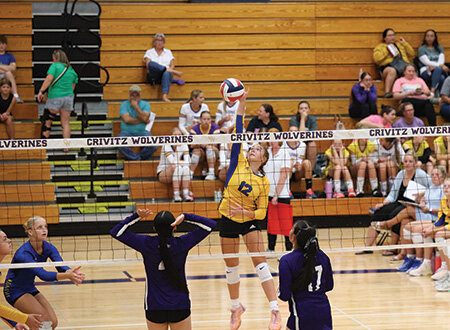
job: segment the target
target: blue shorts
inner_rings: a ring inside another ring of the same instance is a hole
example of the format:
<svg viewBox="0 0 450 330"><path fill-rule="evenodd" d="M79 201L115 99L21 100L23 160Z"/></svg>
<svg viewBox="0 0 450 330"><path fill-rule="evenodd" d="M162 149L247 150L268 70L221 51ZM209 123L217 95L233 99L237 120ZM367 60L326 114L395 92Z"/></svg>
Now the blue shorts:
<svg viewBox="0 0 450 330"><path fill-rule="evenodd" d="M25 294L30 294L33 296L35 296L41 292L34 286L26 290L14 286L12 280L7 280L4 285L4 290L3 288L5 298L10 305L13 306L17 300Z"/></svg>

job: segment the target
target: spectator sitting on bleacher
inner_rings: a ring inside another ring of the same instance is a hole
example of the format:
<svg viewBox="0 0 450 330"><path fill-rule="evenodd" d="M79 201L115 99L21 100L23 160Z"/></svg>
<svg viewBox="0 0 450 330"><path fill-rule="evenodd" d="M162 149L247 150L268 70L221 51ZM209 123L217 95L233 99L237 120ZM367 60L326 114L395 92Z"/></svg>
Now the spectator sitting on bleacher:
<svg viewBox="0 0 450 330"><path fill-rule="evenodd" d="M450 76L445 80L442 88L440 94L441 103L440 112L441 115L448 124L450 121Z"/></svg>
<svg viewBox="0 0 450 330"><path fill-rule="evenodd" d="M385 197L388 191L388 181L390 188L393 184L395 178L398 173L403 157L405 153L400 141L400 139L392 138L381 138L376 141L376 150L375 148L376 166L378 173L379 183L382 196Z"/></svg>
<svg viewBox="0 0 450 330"><path fill-rule="evenodd" d="M150 130L155 117L150 110L150 105L148 102L141 100L141 88L137 85L132 85L129 90L129 100L123 101L120 108L121 126L121 131L118 135L119 137L138 136L151 136ZM150 158L153 153L157 150L157 146L146 146L137 154L129 147L120 147L119 149L128 160L146 160Z"/></svg>
<svg viewBox="0 0 450 330"><path fill-rule="evenodd" d="M306 145L303 141L299 140L297 141L285 141L283 146L288 152L290 156L292 164L292 168L291 173L293 182L299 182L304 176L306 187L306 199L317 198L317 197L312 189L312 169L311 162L307 159L305 159L306 149ZM289 130L294 132L299 130L297 126L291 126Z"/></svg>
<svg viewBox="0 0 450 330"><path fill-rule="evenodd" d="M364 185L366 174L367 173L369 177L369 180L372 191L372 195L376 197L381 197L381 194L378 189L378 183L375 162L375 155L374 155L376 146L373 142L367 139L359 139L353 141L347 148L350 153L350 157L352 165L351 168L351 173L353 177L357 177L356 197L364 197Z"/></svg>
<svg viewBox="0 0 450 330"><path fill-rule="evenodd" d="M450 156L448 150L449 150L450 140L450 135L445 135L447 136L440 136L438 137L433 141L435 154L438 164L439 165L443 166L447 171L447 173L449 173L450 167Z"/></svg>
<svg viewBox="0 0 450 330"><path fill-rule="evenodd" d="M262 104L259 109L256 117L252 118L247 127L246 131L249 132L260 133L263 128L267 129L267 131L273 128L277 128L281 133L282 128L278 120L278 118L274 111L273 107L269 104Z"/></svg>
<svg viewBox="0 0 450 330"><path fill-rule="evenodd" d="M204 161L206 157L208 168L208 172L205 178L205 180L211 181L216 179L215 174L215 166L216 162L219 152L216 145L208 144L198 145L193 145L190 169L192 176L199 163ZM211 122L211 116L209 111L203 111L200 116L200 123L192 127L191 131L190 133L194 135L206 135L211 134L218 133L219 128L216 124Z"/></svg>
<svg viewBox="0 0 450 330"><path fill-rule="evenodd" d="M417 160L414 154L410 150L403 156L403 163L404 169L397 174L390 192L383 202L375 205L371 221L385 221L394 217L407 207L399 201L411 201L404 195L407 190L408 184L413 181L429 189L432 185L430 176L426 172L419 168L416 168L416 164ZM372 246L375 242L378 232L371 227L369 227L366 235L366 246ZM397 224L391 228L392 232L391 239L391 244L397 244L401 231L401 225ZM368 253L372 253L369 251L358 253L356 254ZM411 255L410 249L408 252Z"/></svg>
<svg viewBox="0 0 450 330"><path fill-rule="evenodd" d="M191 177L189 166L190 166L190 161L189 148L187 144L174 145L164 144L161 151L160 157L160 161L157 168L157 175L160 182L167 184L172 183L174 194L173 202L181 202L182 200L180 193L180 183L181 181L184 201L188 202L193 201L193 197L190 192L189 188ZM178 127L172 129L172 135L182 135L182 133Z"/></svg>
<svg viewBox="0 0 450 330"><path fill-rule="evenodd" d="M418 160L415 167L424 169L430 175L433 168L436 162L436 160L433 155L433 152L430 147L424 136L418 135L404 142L403 147L406 152L410 150L414 153Z"/></svg>
<svg viewBox="0 0 450 330"><path fill-rule="evenodd" d="M411 63L414 56L415 55L414 50L410 44L402 37L399 38L399 42L395 42L395 33L393 29L389 28L383 31L383 42L376 46L373 52L373 56L375 63L379 66L385 86L385 91L384 98L392 98L391 90L395 80L398 77L404 72L398 72L393 65L395 64L394 60L397 58L402 59L407 63Z"/></svg>
<svg viewBox="0 0 450 330"><path fill-rule="evenodd" d="M325 155L328 161L328 164L325 170L325 175L329 178L333 179L334 191L333 198L341 198L345 197L341 190L341 177L343 177L347 185L348 197L356 197L350 172L348 168L350 154L343 144L341 139L334 140L329 149L326 150Z"/></svg>
<svg viewBox="0 0 450 330"><path fill-rule="evenodd" d="M224 133L230 133L234 130L235 124L235 120L237 111L239 104L239 100L235 102L228 102L224 100L218 104L215 118L215 122Z"/></svg>
<svg viewBox="0 0 450 330"><path fill-rule="evenodd" d="M425 33L422 45L418 50L418 58L421 65L419 68L420 75L430 88L433 97L437 91L439 92L447 75L450 71L450 70L445 64L445 56L443 47L439 44L437 35L435 31L429 28Z"/></svg>
<svg viewBox="0 0 450 330"><path fill-rule="evenodd" d="M157 84L161 84L162 90L162 100L166 102L170 102L168 95L171 83L176 83L180 85L184 84L183 79L173 79L173 75L181 76L182 72L175 70L174 57L171 50L164 48L165 44L165 35L162 33L156 33L153 39L152 48L146 51L143 59L148 70L147 77L148 82L152 85Z"/></svg>
<svg viewBox="0 0 450 330"><path fill-rule="evenodd" d="M7 134L9 139L14 139L14 126L13 121L12 110L17 101L11 92L11 82L6 78L0 78L0 90L1 94L0 101L0 121L4 123L6 127Z"/></svg>
<svg viewBox="0 0 450 330"><path fill-rule="evenodd" d="M186 103L182 105L180 111L179 124L178 126L184 135L189 135L191 128L199 122L201 113L204 111L209 111L209 107L204 103L205 99L204 95L202 91L197 89L191 91L190 97Z"/></svg>
<svg viewBox="0 0 450 330"><path fill-rule="evenodd" d="M363 119L355 125L358 128L391 128L394 121L396 117L396 111L393 107L382 105L381 114L379 115L375 114L367 117Z"/></svg>
<svg viewBox="0 0 450 330"><path fill-rule="evenodd" d="M299 131L313 131L317 130L317 120L315 116L310 114L310 105L308 101L303 100L299 102L298 107L297 114L291 118L289 122L289 126L297 126L299 129ZM303 141L307 144L306 153L306 157L310 162L313 169L316 163L317 150L317 146L315 141Z"/></svg>
<svg viewBox="0 0 450 330"><path fill-rule="evenodd" d="M416 72L414 64L408 64L404 71L404 76L396 80L393 87L394 98L397 100L401 100L402 103L408 102L414 105L415 113L419 116L425 116L428 121L428 125L432 126L436 126L436 116L434 108L429 99L430 93L428 87L422 78L418 78Z"/></svg>
<svg viewBox="0 0 450 330"><path fill-rule="evenodd" d="M349 113L350 117L355 118L359 118L363 119L371 115L377 115L377 107L376 103L377 99L377 88L373 84L371 75L367 72L363 72L360 77L360 81L353 86L350 97Z"/></svg>
<svg viewBox="0 0 450 330"><path fill-rule="evenodd" d="M420 127L424 127L425 126L423 122L420 118L414 116L414 111L415 113L414 107L411 102L406 102L399 105L399 113L402 117L395 121L392 126L395 128Z"/></svg>
<svg viewBox="0 0 450 330"><path fill-rule="evenodd" d="M5 35L0 35L0 78L7 78L11 83L12 92L18 103L23 103L22 99L19 97L16 84L14 75L13 73L16 69L16 61L14 55L6 51L7 45L7 39Z"/></svg>

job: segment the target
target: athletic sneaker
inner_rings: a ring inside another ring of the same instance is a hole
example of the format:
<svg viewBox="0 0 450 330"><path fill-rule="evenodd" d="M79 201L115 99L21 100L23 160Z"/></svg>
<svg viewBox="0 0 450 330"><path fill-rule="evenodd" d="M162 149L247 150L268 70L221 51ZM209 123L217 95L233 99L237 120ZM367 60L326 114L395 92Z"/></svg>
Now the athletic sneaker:
<svg viewBox="0 0 450 330"><path fill-rule="evenodd" d="M183 199L184 202L192 202L194 200L194 196L190 193L186 195L185 195Z"/></svg>
<svg viewBox="0 0 450 330"><path fill-rule="evenodd" d="M210 173L205 177L206 182L207 181L212 181L216 179L215 175Z"/></svg>
<svg viewBox="0 0 450 330"><path fill-rule="evenodd" d="M415 259L411 259L407 257L405 257L403 264L396 269L401 272L406 272L412 265Z"/></svg>
<svg viewBox="0 0 450 330"><path fill-rule="evenodd" d="M411 265L406 271L407 274L408 272L408 274L412 271L418 269L421 265L422 263L423 262L417 259L414 259L413 263Z"/></svg>
<svg viewBox="0 0 450 330"><path fill-rule="evenodd" d="M446 278L448 276L448 272L447 268L440 267L431 277L432 280L437 281L444 277Z"/></svg>
<svg viewBox="0 0 450 330"><path fill-rule="evenodd" d="M176 195L178 196L174 196L173 201L174 202L182 202L182 199L180 195Z"/></svg>
<svg viewBox="0 0 450 330"><path fill-rule="evenodd" d="M281 327L281 314L279 310L272 310L271 314L271 318L269 324L269 330L279 330Z"/></svg>
<svg viewBox="0 0 450 330"><path fill-rule="evenodd" d="M306 193L306 199L313 199L317 198L317 197L313 190L311 188L307 190Z"/></svg>
<svg viewBox="0 0 450 330"><path fill-rule="evenodd" d="M352 189L348 189L348 197L352 197L350 198L356 197L356 194L354 190Z"/></svg>
<svg viewBox="0 0 450 330"><path fill-rule="evenodd" d="M335 192L334 191L333 198L344 198L345 196L344 194Z"/></svg>
<svg viewBox="0 0 450 330"><path fill-rule="evenodd" d="M438 292L446 292L450 291L450 281L448 278L447 280L440 282L437 283L436 287L435 287Z"/></svg>
<svg viewBox="0 0 450 330"><path fill-rule="evenodd" d="M440 285L444 282L448 280L449 276L448 277L448 272L447 274L441 277L440 279L436 280L435 285L436 286Z"/></svg>
<svg viewBox="0 0 450 330"><path fill-rule="evenodd" d="M242 315L245 311L246 310L244 306L240 303L238 308L234 310L231 310L230 329L233 330L239 329L239 328L241 324L241 319Z"/></svg>
<svg viewBox="0 0 450 330"><path fill-rule="evenodd" d="M423 261L422 264L416 269L409 271L409 275L414 276L427 276L432 274L431 267L431 263L425 264Z"/></svg>

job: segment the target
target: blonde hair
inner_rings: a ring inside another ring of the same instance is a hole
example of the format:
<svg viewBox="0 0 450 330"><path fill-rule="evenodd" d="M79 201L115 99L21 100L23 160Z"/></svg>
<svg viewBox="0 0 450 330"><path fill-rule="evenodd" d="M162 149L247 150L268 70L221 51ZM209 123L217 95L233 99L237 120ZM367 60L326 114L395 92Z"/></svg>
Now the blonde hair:
<svg viewBox="0 0 450 330"><path fill-rule="evenodd" d="M195 89L191 91L190 97L187 101L186 103L189 103L195 99L193 98L197 98L202 92L202 91L198 89Z"/></svg>
<svg viewBox="0 0 450 330"><path fill-rule="evenodd" d="M33 229L34 225L34 223L38 220L42 220L46 221L46 219L40 216L34 216L30 218L22 225L25 231L28 235L28 230Z"/></svg>
<svg viewBox="0 0 450 330"><path fill-rule="evenodd" d="M66 54L63 50L59 49L57 49L52 53L52 57L53 57L55 61L65 64L67 65L65 66L70 66L70 63Z"/></svg>

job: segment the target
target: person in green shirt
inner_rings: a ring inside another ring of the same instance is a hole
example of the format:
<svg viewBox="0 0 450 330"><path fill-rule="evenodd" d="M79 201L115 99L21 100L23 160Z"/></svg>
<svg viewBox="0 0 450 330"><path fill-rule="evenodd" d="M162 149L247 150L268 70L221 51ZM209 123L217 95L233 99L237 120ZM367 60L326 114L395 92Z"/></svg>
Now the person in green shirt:
<svg viewBox="0 0 450 330"><path fill-rule="evenodd" d="M48 98L45 105L44 116L44 124L43 122L41 137L44 138L49 138L52 122L57 119L57 115L59 114L61 123L63 130L63 138L70 138L71 133L70 128L70 114L73 109L74 97L74 90L75 86L78 81L78 76L71 66L67 56L64 51L58 49L53 52L52 56L53 62L47 71L47 75L39 91L38 100L40 103L44 98L43 92L48 88Z"/></svg>

